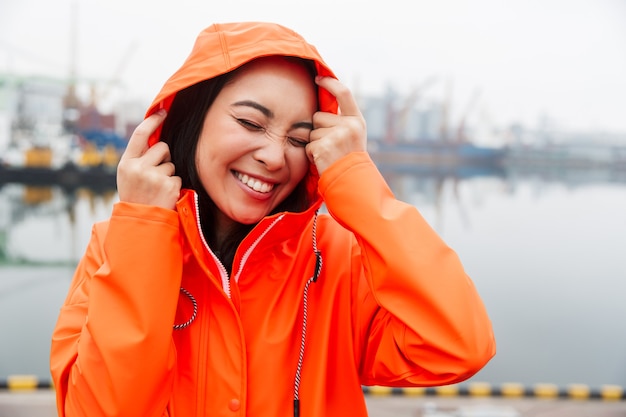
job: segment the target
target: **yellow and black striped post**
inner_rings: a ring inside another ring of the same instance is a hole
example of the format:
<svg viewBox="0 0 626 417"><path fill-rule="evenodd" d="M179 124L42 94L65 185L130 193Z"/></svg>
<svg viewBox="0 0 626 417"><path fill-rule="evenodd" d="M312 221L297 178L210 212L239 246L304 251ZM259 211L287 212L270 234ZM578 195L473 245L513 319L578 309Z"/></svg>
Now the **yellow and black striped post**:
<svg viewBox="0 0 626 417"><path fill-rule="evenodd" d="M49 381L40 379L35 375L19 374L9 376L5 379L0 379L0 390L21 391L45 389L53 389L53 384Z"/></svg>
<svg viewBox="0 0 626 417"><path fill-rule="evenodd" d="M502 397L513 398L517 397L552 398L579 400L596 400L617 401L626 400L626 392L622 386L605 384L596 389L584 384L570 384L564 387L548 383L539 383L529 386L518 383L504 383L499 386L494 386L485 382L473 382L468 384L456 384L434 387L413 387L407 388L372 386L363 386L362 389L365 395L374 396L427 396L450 397L462 396L481 397ZM16 374L0 380L0 390L19 391L50 389L55 389L51 381L40 379L36 375Z"/></svg>
<svg viewBox="0 0 626 417"><path fill-rule="evenodd" d="M417 396L415 395L445 397L460 396L483 397L505 397L509 398L522 397L547 398L556 398L578 400L589 400L593 399L610 400L626 400L626 393L622 386L616 385L603 385L596 389L584 384L571 384L564 387L548 383L538 383L529 387L519 383L506 383L496 386L483 382L475 382L465 385L451 385L435 387L417 388L394 388L375 386L362 386L365 395L378 396L390 395L407 396Z"/></svg>

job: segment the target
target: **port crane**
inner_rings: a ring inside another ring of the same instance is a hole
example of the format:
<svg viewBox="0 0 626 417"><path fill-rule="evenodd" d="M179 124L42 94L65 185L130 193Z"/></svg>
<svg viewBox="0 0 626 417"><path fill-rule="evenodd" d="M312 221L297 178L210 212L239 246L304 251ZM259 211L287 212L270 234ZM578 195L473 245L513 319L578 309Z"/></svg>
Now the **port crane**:
<svg viewBox="0 0 626 417"><path fill-rule="evenodd" d="M402 141L407 141L406 126L411 112L421 97L423 97L424 91L438 81L438 76L430 76L417 86L412 88L409 93L404 99L400 107L397 110L392 96L388 103L387 114L387 124L385 134L385 142L390 144Z"/></svg>

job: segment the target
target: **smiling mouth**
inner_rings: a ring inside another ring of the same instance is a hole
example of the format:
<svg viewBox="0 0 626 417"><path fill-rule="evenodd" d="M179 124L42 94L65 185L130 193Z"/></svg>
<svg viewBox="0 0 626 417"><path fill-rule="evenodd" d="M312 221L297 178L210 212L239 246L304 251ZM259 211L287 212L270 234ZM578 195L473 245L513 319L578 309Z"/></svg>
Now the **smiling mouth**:
<svg viewBox="0 0 626 417"><path fill-rule="evenodd" d="M244 184L251 189L258 192L263 193L268 193L273 189L275 184L267 183L251 177L245 174L240 173L235 171L235 176Z"/></svg>

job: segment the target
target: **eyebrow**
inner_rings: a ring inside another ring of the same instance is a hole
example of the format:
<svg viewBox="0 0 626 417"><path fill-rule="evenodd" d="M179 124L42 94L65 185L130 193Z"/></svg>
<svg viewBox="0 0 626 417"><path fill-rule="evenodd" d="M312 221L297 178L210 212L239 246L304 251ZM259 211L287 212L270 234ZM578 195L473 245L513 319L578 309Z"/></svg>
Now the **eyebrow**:
<svg viewBox="0 0 626 417"><path fill-rule="evenodd" d="M244 106L253 108L259 111L266 117L270 119L276 117L273 111L257 102L250 100L241 100L243 101L238 101L233 104L233 106ZM293 123L292 128L305 128L313 131L314 125L310 122L306 122L301 122Z"/></svg>

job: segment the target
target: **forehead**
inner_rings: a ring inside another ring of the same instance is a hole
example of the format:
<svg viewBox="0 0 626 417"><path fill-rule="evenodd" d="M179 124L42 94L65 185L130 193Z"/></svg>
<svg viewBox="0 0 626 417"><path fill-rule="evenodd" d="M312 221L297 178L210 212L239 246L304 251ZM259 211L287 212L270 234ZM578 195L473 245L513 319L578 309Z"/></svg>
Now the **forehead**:
<svg viewBox="0 0 626 417"><path fill-rule="evenodd" d="M313 112L317 110L317 86L314 81L312 73L302 60L291 59L284 57L266 57L257 59L241 67L234 72L232 78L227 82L219 95L224 100L251 100L274 106L292 106L301 109L303 105L307 111Z"/></svg>
<svg viewBox="0 0 626 417"><path fill-rule="evenodd" d="M255 59L235 70L231 79L231 83L240 81L250 77L265 77L273 76L278 79L284 79L288 81L301 83L317 89L314 79L314 70L305 63L305 61L297 58L277 56L270 56Z"/></svg>

